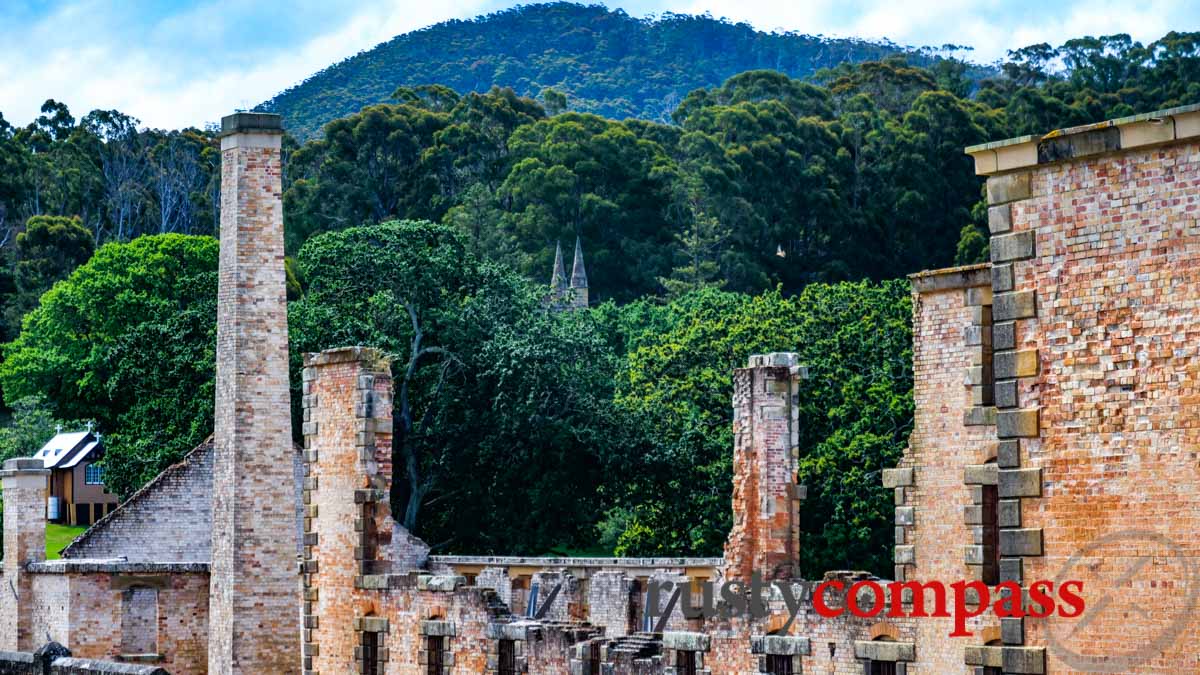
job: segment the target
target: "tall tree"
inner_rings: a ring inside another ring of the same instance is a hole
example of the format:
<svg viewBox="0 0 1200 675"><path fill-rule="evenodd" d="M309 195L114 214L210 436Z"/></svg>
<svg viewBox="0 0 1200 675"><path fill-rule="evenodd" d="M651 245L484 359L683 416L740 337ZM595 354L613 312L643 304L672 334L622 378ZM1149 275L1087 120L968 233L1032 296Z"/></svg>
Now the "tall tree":
<svg viewBox="0 0 1200 675"><path fill-rule="evenodd" d="M26 317L20 334L4 348L5 361L0 365L0 382L6 402L39 395L53 402L57 414L63 418L94 419L108 435L108 479L113 490L125 496L179 458L211 433L217 278L217 241L211 238L159 234L102 246L93 257L43 295L38 306Z"/></svg>
<svg viewBox="0 0 1200 675"><path fill-rule="evenodd" d="M82 224L80 219L57 216L33 216L27 221L24 231L16 236L15 293L4 309L8 335L15 335L20 330L22 317L38 304L38 299L56 282L66 278L74 269L88 260L94 251L92 235Z"/></svg>
<svg viewBox="0 0 1200 675"><path fill-rule="evenodd" d="M392 354L395 383L392 504L394 517L440 548L453 551L543 553L553 547L579 545L587 541L599 509L599 450L622 436L625 425L615 423L611 402L615 360L589 313L549 312L540 304L543 291L508 271L474 257L464 236L449 227L419 222L392 222L317 235L301 249L298 259L307 286L304 297L289 312L295 354L346 344L368 344Z"/></svg>

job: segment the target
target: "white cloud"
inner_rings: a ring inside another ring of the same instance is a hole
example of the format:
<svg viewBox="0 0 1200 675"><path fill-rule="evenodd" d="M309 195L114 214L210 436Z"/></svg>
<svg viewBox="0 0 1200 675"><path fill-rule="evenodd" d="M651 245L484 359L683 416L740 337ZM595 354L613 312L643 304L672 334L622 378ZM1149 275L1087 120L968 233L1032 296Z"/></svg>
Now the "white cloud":
<svg viewBox="0 0 1200 675"><path fill-rule="evenodd" d="M219 7L207 6L189 10L186 22L176 16L148 29L158 35L142 35L144 40L131 42L127 27L117 26L103 3L89 1L68 5L30 27L7 31L0 29L0 44L7 45L0 56L0 110L11 123L24 124L36 117L41 103L50 97L66 103L77 117L97 108L121 110L154 127L173 128L214 122L237 107L250 107L327 66L402 33L451 18L467 18L487 10L488 0L454 0L420 5L411 2L381 1L360 3L344 20L294 46L276 46L266 55L253 44L221 45L224 28L211 26L223 17ZM198 44L207 52L183 53L162 42L188 25L205 26ZM271 31L271 25L261 25L258 30Z"/></svg>
<svg viewBox="0 0 1200 675"><path fill-rule="evenodd" d="M940 46L949 43L975 47L971 59L986 63L1003 58L1007 50L1041 42L1057 45L1073 37L1127 32L1142 42L1154 41L1170 30L1200 29L1200 11L1191 0L956 0L698 0L687 0L685 11L693 13L711 12L715 16L745 21L763 30L781 29L837 37L858 37L868 39L889 39L899 44ZM644 2L633 0L631 4L645 6Z"/></svg>

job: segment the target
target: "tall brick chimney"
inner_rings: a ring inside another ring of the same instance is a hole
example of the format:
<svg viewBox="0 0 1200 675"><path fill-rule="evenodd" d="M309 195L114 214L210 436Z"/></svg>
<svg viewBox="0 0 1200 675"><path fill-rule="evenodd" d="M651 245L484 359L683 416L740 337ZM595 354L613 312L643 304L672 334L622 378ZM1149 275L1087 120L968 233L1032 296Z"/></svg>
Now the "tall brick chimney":
<svg viewBox="0 0 1200 675"><path fill-rule="evenodd" d="M288 374L288 345L281 190L281 118L275 114L238 113L222 119L222 191L220 233L213 500L213 533L210 598L209 673L296 673L300 671L300 613L292 445Z"/></svg>
<svg viewBox="0 0 1200 675"><path fill-rule="evenodd" d="M34 607L32 600L32 578L25 570L27 563L45 561L47 477L50 473L39 459L24 458L7 460L0 471L0 485L3 491L4 510L3 515L3 559L4 583L0 591L0 651L31 651L41 644L32 633L32 618Z"/></svg>
<svg viewBox="0 0 1200 675"><path fill-rule="evenodd" d="M734 457L733 528L725 545L726 577L749 581L751 573L757 572L768 578L789 578L795 575L799 554L799 510L805 489L796 482L798 463L798 382L807 375L794 352L750 356L748 368L734 370Z"/></svg>

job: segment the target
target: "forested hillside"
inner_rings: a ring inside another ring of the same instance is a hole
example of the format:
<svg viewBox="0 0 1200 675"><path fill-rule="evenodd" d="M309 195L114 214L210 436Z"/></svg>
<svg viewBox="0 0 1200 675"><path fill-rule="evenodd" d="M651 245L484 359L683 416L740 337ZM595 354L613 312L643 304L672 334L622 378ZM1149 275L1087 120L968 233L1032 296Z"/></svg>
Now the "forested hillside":
<svg viewBox="0 0 1200 675"><path fill-rule="evenodd" d="M391 103L373 104L332 121L307 142L286 138L284 199L293 354L345 344L377 344L407 361L415 321L439 355L409 373L413 419L429 420L395 449L398 467L411 457L418 470L395 485L393 512L442 551L478 553L615 552L632 555L718 554L729 526L731 370L756 351L799 351L813 374L803 393L806 573L863 563L882 574L889 561L891 495L879 485L878 472L898 459L912 425L910 304L905 273L987 258L981 187L964 145L1200 101L1200 33L1172 33L1147 46L1117 35L1019 49L991 77L977 81L966 63L943 59L925 64L903 55L825 69L804 80L771 70L747 71L687 93L663 120L617 119L563 109L560 99L535 100L503 87L462 94L442 84L400 88ZM94 420L107 438L111 487L127 495L211 432L219 150L211 130L155 131L114 110L75 115L51 100L35 123L15 128L0 119L0 328L5 332L0 387L12 421L0 430L0 459L23 452L59 420ZM559 314L541 309L556 240L569 246L578 236L584 244L593 310Z"/></svg>
<svg viewBox="0 0 1200 675"><path fill-rule="evenodd" d="M569 108L615 119L634 117L666 123L681 99L693 89L718 85L730 76L746 70L771 69L799 78L845 62L874 60L899 50L895 45L785 33L762 33L749 26L701 16L668 13L656 19L639 19L602 6L559 3L522 6L470 20L445 22L400 36L328 68L262 104L258 109L282 114L287 128L302 140L316 135L323 124L375 103L386 102L397 87L442 84L460 93L485 92L493 86L508 87L523 96L540 97L547 87L566 95Z"/></svg>

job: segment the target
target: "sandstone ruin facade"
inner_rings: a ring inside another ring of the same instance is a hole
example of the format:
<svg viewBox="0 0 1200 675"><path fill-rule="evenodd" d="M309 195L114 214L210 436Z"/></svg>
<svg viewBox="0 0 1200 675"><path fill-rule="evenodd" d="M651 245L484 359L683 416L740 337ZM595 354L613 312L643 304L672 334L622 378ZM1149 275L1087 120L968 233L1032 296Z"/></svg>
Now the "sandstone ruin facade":
<svg viewBox="0 0 1200 675"><path fill-rule="evenodd" d="M981 675L1103 672L1168 673L1200 671L1200 658L1183 635L1196 632L1200 424L1191 409L1200 394L1200 106L968 148L987 181L992 263L913 274L915 427L901 463L880 478L895 493L896 582L976 580L990 589L1011 581L1026 589L1037 580L1082 579L1089 611L1079 618L1003 618L986 611L967 622L971 637L951 637L953 618L819 617L811 595L822 580L797 579L804 488L796 482L799 384L809 374L794 354L762 354L734 373L734 526L721 559L565 559L438 555L390 519L391 365L374 349L354 347L307 355L303 363L303 449L291 446L288 415L278 117L240 114L225 120L217 419L215 435L70 544L59 561L44 561L45 471L39 462L12 460L3 467L4 556L0 595L0 672L35 673L33 650L52 640L80 658L48 660L58 672L299 673L662 675L777 673ZM677 604L660 633L645 618L652 581L695 590L703 583L757 575L785 584L767 595L767 618L703 618ZM829 572L824 579L851 583L869 578L864 573ZM916 588L883 598L911 609ZM787 630L788 598L805 598ZM819 597L836 609L848 600L831 593ZM163 517L163 504L188 511Z"/></svg>

